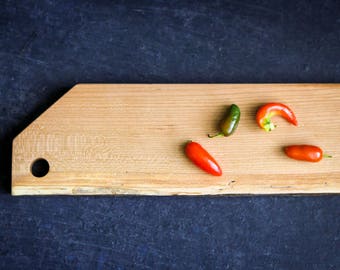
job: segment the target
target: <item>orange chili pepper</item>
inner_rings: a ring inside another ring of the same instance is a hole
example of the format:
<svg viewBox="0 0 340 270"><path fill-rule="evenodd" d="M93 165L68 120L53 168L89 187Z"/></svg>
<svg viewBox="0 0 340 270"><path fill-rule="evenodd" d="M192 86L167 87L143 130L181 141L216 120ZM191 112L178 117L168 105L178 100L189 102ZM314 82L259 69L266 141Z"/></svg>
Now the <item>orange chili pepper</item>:
<svg viewBox="0 0 340 270"><path fill-rule="evenodd" d="M268 132L268 131L272 131L276 127L271 120L271 117L278 115L282 117L292 124L296 126L298 125L298 123L295 115L291 109L287 106L283 104L279 103L269 103L260 107L257 112L256 116L256 120L259 126Z"/></svg>
<svg viewBox="0 0 340 270"><path fill-rule="evenodd" d="M284 150L287 156L294 159L299 160L313 162L317 162L321 160L324 157L330 158L331 156L324 154L321 148L317 146L311 145L293 145L289 146L286 146Z"/></svg>
<svg viewBox="0 0 340 270"><path fill-rule="evenodd" d="M220 176L222 175L222 171L220 167L213 157L199 144L195 142L188 142L185 148L185 152L188 158L195 164L203 170L210 174L211 174L215 176Z"/></svg>

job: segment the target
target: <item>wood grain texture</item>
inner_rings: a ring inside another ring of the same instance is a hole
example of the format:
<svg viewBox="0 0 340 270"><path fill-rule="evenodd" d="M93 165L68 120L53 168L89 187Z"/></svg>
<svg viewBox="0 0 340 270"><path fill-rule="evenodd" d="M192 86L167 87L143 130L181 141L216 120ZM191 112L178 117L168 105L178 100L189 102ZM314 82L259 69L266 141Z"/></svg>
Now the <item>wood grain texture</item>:
<svg viewBox="0 0 340 270"><path fill-rule="evenodd" d="M273 194L340 193L340 187L340 84L81 84L74 87L15 138L13 144L12 179L12 195L57 194L77 195L108 194L185 195L230 194ZM279 127L271 133L266 133L257 126L254 119L257 107L270 101L281 102L290 106L296 114L299 122L299 127L294 127L279 117L274 120ZM193 165L185 156L183 150L184 144L189 140L197 141L216 158L223 170L223 176L219 177L210 176ZM334 157L317 163L310 163L292 160L285 156L282 149L286 144L316 144ZM233 103L239 104L242 113L239 128L232 137L209 139L207 133L217 132L217 125L227 108ZM38 158L45 158L50 163L50 171L46 176L39 178L33 176L30 171L31 165Z"/></svg>

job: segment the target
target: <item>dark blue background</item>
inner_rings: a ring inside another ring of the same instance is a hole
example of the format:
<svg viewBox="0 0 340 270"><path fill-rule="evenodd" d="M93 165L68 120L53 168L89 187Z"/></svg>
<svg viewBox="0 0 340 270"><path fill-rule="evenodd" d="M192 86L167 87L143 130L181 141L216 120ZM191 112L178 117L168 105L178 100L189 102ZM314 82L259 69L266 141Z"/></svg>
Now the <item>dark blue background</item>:
<svg viewBox="0 0 340 270"><path fill-rule="evenodd" d="M126 1L50 1L1 1L0 18L0 163L1 184L0 205L0 269L318 269L340 269L340 197L336 196L176 197L59 197L10 197L11 139L59 97L78 82L113 83L242 82L340 82L340 1L253 1Z"/></svg>

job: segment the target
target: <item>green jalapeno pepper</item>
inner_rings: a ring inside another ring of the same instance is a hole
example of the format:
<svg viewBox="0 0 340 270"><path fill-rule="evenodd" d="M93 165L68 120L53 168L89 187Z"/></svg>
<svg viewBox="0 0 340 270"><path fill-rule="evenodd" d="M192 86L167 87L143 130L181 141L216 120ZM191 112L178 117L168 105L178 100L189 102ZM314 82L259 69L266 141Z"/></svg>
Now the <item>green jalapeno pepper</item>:
<svg viewBox="0 0 340 270"><path fill-rule="evenodd" d="M220 137L225 137L229 136L233 134L237 128L238 124L240 120L241 113L240 109L236 104L232 104L227 115L223 121L221 122L220 127L221 132L218 133L214 135L208 135L209 138Z"/></svg>

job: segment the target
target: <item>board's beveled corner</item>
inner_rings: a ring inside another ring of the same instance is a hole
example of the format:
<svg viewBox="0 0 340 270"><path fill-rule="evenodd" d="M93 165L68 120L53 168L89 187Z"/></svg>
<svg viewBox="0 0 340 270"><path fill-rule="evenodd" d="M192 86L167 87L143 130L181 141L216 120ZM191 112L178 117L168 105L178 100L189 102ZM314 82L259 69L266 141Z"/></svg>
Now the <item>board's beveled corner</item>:
<svg viewBox="0 0 340 270"><path fill-rule="evenodd" d="M22 189L18 188L16 184L20 181L20 177L16 174L18 173L16 164L20 161L16 160L17 154L20 154L20 148L25 140L25 136L31 129L35 129L34 124L40 121L38 120L45 115L49 110L53 110L54 107L58 106L58 104L64 97L69 95L76 90L83 87L81 86L85 84L80 83L73 86L68 90L61 96L56 100L54 100L52 104L44 111L35 117L29 124L24 127L16 134L12 140L11 170L11 195L14 196L26 195L30 195L30 193L25 193Z"/></svg>
<svg viewBox="0 0 340 270"><path fill-rule="evenodd" d="M73 86L58 98L59 99L54 100L52 104L44 111L38 115L27 125L18 133L17 133L13 139L13 145L15 140L21 133L22 133L27 129L42 116L48 111L52 108L56 106L60 100L64 98L66 96L78 89L82 87L82 85L86 85L82 83L78 83Z"/></svg>

